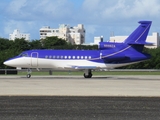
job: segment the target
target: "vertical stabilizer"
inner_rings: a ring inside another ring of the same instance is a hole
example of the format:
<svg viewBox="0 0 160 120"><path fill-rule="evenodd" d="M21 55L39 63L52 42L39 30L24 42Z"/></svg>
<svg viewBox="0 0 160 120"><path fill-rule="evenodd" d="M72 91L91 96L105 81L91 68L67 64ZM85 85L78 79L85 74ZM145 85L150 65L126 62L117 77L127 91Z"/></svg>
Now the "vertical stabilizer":
<svg viewBox="0 0 160 120"><path fill-rule="evenodd" d="M134 30L124 42L124 43L129 44L136 44L143 45L147 44L146 41L147 36L152 22L150 21L139 21L140 24L137 29Z"/></svg>

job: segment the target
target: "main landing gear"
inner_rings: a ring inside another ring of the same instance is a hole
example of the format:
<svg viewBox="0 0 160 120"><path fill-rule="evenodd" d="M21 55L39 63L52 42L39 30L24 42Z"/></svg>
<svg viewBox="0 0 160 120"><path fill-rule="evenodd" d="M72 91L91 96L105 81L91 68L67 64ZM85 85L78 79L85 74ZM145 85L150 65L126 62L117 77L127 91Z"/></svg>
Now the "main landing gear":
<svg viewBox="0 0 160 120"><path fill-rule="evenodd" d="M29 78L31 77L31 71L32 73L31 69L27 69L27 73L26 77Z"/></svg>
<svg viewBox="0 0 160 120"><path fill-rule="evenodd" d="M91 78L92 77L92 73L91 69L86 69L84 72L84 78Z"/></svg>
<svg viewBox="0 0 160 120"><path fill-rule="evenodd" d="M91 78L92 76L92 70L90 69L86 69L84 72L84 78ZM27 73L26 77L29 78L31 77L32 70L29 68L28 70L27 68Z"/></svg>

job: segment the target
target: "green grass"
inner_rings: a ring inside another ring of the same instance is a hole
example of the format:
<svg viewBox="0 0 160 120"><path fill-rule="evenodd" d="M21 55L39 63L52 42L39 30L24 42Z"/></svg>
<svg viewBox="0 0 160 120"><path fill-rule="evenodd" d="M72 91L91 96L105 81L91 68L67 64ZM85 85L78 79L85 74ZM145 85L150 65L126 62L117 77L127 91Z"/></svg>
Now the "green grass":
<svg viewBox="0 0 160 120"><path fill-rule="evenodd" d="M92 74L95 75L160 75L160 71L93 71ZM76 72L78 71L74 72L76 71L72 72L60 72L54 71L53 70L52 75L60 75L58 76L65 75L83 75L83 71L80 71ZM30 74L35 75L49 75L49 72L43 72L39 71L41 72L33 72ZM19 70L18 75L26 75L27 73L28 72L20 71Z"/></svg>

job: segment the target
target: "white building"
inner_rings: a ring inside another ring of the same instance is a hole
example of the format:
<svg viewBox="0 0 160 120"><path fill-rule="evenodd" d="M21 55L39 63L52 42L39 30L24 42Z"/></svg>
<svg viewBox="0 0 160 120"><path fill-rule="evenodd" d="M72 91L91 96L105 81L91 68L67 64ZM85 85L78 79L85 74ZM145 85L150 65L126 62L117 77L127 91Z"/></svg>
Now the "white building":
<svg viewBox="0 0 160 120"><path fill-rule="evenodd" d="M101 37L94 37L94 43L92 44L99 44L99 42L103 42L103 36L99 36Z"/></svg>
<svg viewBox="0 0 160 120"><path fill-rule="evenodd" d="M99 37L94 37L94 42L93 43L85 44L83 45L99 45L99 42L103 42L103 36L97 36Z"/></svg>
<svg viewBox="0 0 160 120"><path fill-rule="evenodd" d="M60 28L55 29L51 29L49 26L43 27L40 29L40 39L45 39L46 37L57 36L59 38L61 38L72 44L81 44L85 43L85 30L82 24L78 24L78 26L73 27L69 27L69 25L62 24L58 27Z"/></svg>
<svg viewBox="0 0 160 120"><path fill-rule="evenodd" d="M22 38L23 38L28 41L30 41L30 34L28 34L20 33L20 31L16 29L17 30L14 30L13 34L9 34L9 40L15 40L17 38L21 39Z"/></svg>
<svg viewBox="0 0 160 120"><path fill-rule="evenodd" d="M145 46L148 48L158 48L156 47L160 46L160 38L159 33L155 32L151 34L153 35L151 36L147 36L147 38L146 42L153 43L155 44L152 46ZM112 38L111 36L109 41L112 42L122 42L129 36L112 36Z"/></svg>

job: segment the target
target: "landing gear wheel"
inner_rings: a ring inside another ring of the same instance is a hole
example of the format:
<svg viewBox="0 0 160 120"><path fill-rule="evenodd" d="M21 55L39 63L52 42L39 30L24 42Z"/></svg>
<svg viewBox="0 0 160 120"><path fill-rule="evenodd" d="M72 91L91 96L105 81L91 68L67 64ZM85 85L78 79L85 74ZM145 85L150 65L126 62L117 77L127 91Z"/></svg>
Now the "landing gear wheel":
<svg viewBox="0 0 160 120"><path fill-rule="evenodd" d="M92 76L92 74L89 74L89 78L93 77Z"/></svg>
<svg viewBox="0 0 160 120"><path fill-rule="evenodd" d="M27 78L30 78L31 76L31 74L27 74Z"/></svg>
<svg viewBox="0 0 160 120"><path fill-rule="evenodd" d="M84 72L84 78L91 78L92 76L92 70L90 69L86 69Z"/></svg>
<svg viewBox="0 0 160 120"><path fill-rule="evenodd" d="M92 76L92 70L90 69L86 69L84 72L84 78L91 78Z"/></svg>
<svg viewBox="0 0 160 120"><path fill-rule="evenodd" d="M84 78L91 78L92 76L92 74L86 75L84 72Z"/></svg>
<svg viewBox="0 0 160 120"><path fill-rule="evenodd" d="M27 70L27 78L30 78L31 77L31 73L32 71L29 67Z"/></svg>

